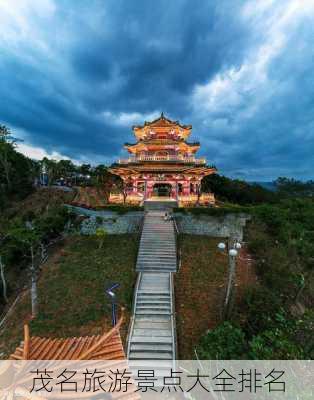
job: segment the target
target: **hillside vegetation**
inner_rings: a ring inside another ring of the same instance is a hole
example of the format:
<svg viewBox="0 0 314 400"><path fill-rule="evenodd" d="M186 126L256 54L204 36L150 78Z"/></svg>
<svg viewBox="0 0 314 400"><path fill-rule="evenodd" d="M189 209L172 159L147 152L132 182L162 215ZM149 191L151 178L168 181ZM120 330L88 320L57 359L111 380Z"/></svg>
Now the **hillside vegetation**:
<svg viewBox="0 0 314 400"><path fill-rule="evenodd" d="M251 209L252 219L245 234L249 249L254 258L256 271L259 279L257 285L249 290L237 305L230 320L220 324L202 337L197 348L199 357L209 359L217 358L222 359L242 358L265 359L312 359L314 355L314 250L313 242L314 236L314 199L292 199L282 201L278 204L257 206Z"/></svg>
<svg viewBox="0 0 314 400"><path fill-rule="evenodd" d="M37 275L40 270L40 258L42 252L47 253L52 242L61 237L65 228L69 223L74 222L75 217L64 208L63 203L73 198L73 194L56 189L48 188L34 190L24 200L15 200L10 202L10 207L7 207L0 215L0 265L5 281L1 278L0 287L2 295L0 298L0 312L24 287L29 285L30 277L31 252L33 251L36 270Z"/></svg>
<svg viewBox="0 0 314 400"><path fill-rule="evenodd" d="M38 283L39 311L37 318L31 321L30 326L31 334L46 337L65 337L97 334L111 329L111 307L108 297L104 290L116 282L121 286L116 290L120 316L120 306L126 307L125 315L126 319L122 329L122 334L125 339L132 302L133 288L135 281L135 264L139 238L135 235L120 235L118 236L105 236L100 248L98 238L92 237L73 236L66 239L65 243L61 243L52 256L43 267ZM2 358L11 353L23 337L23 322L30 322L30 303L29 292L25 292L8 321L0 336L0 350Z"/></svg>

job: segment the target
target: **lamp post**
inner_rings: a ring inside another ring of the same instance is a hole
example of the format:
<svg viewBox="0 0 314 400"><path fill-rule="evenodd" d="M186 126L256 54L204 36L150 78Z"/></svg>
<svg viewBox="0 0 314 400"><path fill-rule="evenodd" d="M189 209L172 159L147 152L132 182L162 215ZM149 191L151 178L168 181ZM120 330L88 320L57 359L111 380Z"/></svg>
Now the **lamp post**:
<svg viewBox="0 0 314 400"><path fill-rule="evenodd" d="M240 242L229 237L227 244L220 242L217 247L222 252L226 252L229 260L228 282L227 287L223 308L224 312L224 316L227 320L230 317L232 301L234 297L234 293L235 291L234 287L236 272L236 261L238 254L238 252L242 247Z"/></svg>
<svg viewBox="0 0 314 400"><path fill-rule="evenodd" d="M112 315L112 325L115 326L117 322L116 309L116 295L113 290L114 290L120 286L120 284L119 283L115 283L110 287L104 290L109 297L111 301Z"/></svg>

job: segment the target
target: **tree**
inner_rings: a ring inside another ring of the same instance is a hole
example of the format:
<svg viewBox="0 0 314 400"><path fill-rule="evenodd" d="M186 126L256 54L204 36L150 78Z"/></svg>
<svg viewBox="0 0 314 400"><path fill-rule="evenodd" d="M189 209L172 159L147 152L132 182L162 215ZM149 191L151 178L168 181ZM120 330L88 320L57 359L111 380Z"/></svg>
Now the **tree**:
<svg viewBox="0 0 314 400"><path fill-rule="evenodd" d="M86 176L87 175L91 175L91 165L89 164L82 164L79 168L79 170L81 174Z"/></svg>
<svg viewBox="0 0 314 400"><path fill-rule="evenodd" d="M132 189L133 183L133 182L131 178L129 178L121 179L121 178L117 181L116 186L117 188L120 193L122 193L123 197L123 203L125 204L129 190Z"/></svg>
<svg viewBox="0 0 314 400"><path fill-rule="evenodd" d="M10 161L9 157L9 153L13 150L15 141L16 140L12 138L11 133L8 128L3 125L0 125L0 163L4 172L6 183L9 190L11 187L11 179L10 174L12 166L12 164Z"/></svg>
<svg viewBox="0 0 314 400"><path fill-rule="evenodd" d="M60 178L62 177L68 180L69 179L71 178L73 174L76 170L76 168L75 166L71 160L65 160L60 160L56 165L57 173L57 177Z"/></svg>
<svg viewBox="0 0 314 400"><path fill-rule="evenodd" d="M0 273L2 285L3 297L6 303L8 302L7 291L7 284L5 274L5 261L7 253L7 247L6 247L4 242L5 242L7 235L4 235L0 237Z"/></svg>
<svg viewBox="0 0 314 400"><path fill-rule="evenodd" d="M310 180L306 182L299 181L292 178L279 177L274 183L275 186L279 194L283 197L305 197L314 195L314 181Z"/></svg>
<svg viewBox="0 0 314 400"><path fill-rule="evenodd" d="M109 175L108 170L106 166L102 164L96 166L94 170L94 174L96 178L96 181L98 185L103 184L106 179L107 175Z"/></svg>
<svg viewBox="0 0 314 400"><path fill-rule="evenodd" d="M98 249L101 249L103 246L107 233L105 229L103 228L97 228L96 231L96 236L98 240Z"/></svg>
<svg viewBox="0 0 314 400"><path fill-rule="evenodd" d="M217 174L213 174L205 177L202 181L202 192L213 192L217 198L222 201L226 201L243 205L247 205L274 202L278 200L277 194L268 190L257 184L251 184L241 180L234 180Z"/></svg>
<svg viewBox="0 0 314 400"><path fill-rule="evenodd" d="M0 125L0 208L4 208L6 202L13 198L18 199L23 198L31 192L33 184L36 163L15 150L15 146L16 140L11 135L10 131L4 126Z"/></svg>
<svg viewBox="0 0 314 400"><path fill-rule="evenodd" d="M40 236L30 223L25 225L25 227L17 227L11 230L10 235L18 242L24 247L26 257L30 258L30 263L29 267L31 278L31 301L32 317L35 318L38 313L38 295L37 290L38 268L40 264L41 260L38 261L38 257L40 248Z"/></svg>

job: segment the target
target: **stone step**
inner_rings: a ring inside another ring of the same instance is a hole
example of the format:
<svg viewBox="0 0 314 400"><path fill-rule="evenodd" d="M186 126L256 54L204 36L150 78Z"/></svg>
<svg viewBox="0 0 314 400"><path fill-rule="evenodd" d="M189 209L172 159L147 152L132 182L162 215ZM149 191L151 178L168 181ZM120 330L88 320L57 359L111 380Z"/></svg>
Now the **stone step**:
<svg viewBox="0 0 314 400"><path fill-rule="evenodd" d="M139 351L135 352L136 351L130 351L129 358L130 359L135 359L142 360L146 359L151 360L171 360L173 357L173 353L171 352L161 353L163 352L143 352Z"/></svg>
<svg viewBox="0 0 314 400"><path fill-rule="evenodd" d="M151 226L144 226L142 231L142 235L150 234L167 235L174 235L175 233L174 228L169 226L158 227L158 228Z"/></svg>
<svg viewBox="0 0 314 400"><path fill-rule="evenodd" d="M137 302L143 304L169 304L170 302L170 298L164 298L160 297L156 298L156 296L148 296L146 297L140 296L137 297Z"/></svg>
<svg viewBox="0 0 314 400"><path fill-rule="evenodd" d="M167 236L172 237L170 236L174 237L175 235L175 231L172 229L167 228L163 229L153 229L149 227L144 227L142 231L142 234L141 239L147 235L155 235L161 237Z"/></svg>
<svg viewBox="0 0 314 400"><path fill-rule="evenodd" d="M161 287L151 286L146 286L145 288L145 292L151 294L165 293L169 292L169 288L167 287L159 288Z"/></svg>
<svg viewBox="0 0 314 400"><path fill-rule="evenodd" d="M140 284L141 286L145 284L147 287L151 286L162 285L163 287L164 288L169 289L169 281L158 280L158 278L153 277L149 279L153 280L151 282L147 281L147 279L141 281ZM147 274L153 274L156 272L147 272ZM160 273L159 271L158 273Z"/></svg>
<svg viewBox="0 0 314 400"><path fill-rule="evenodd" d="M176 264L174 260L173 259L167 260L169 259L162 260L158 259L154 260L150 260L147 258L148 259L144 259L137 262L138 265L143 264L143 265L147 264L162 265L166 265L170 264L171 265Z"/></svg>
<svg viewBox="0 0 314 400"><path fill-rule="evenodd" d="M155 254L150 254L152 255L147 254L141 255L143 254L139 254L138 259L140 261L147 261L150 259L154 261L168 261L175 262L176 264L177 258L175 255L171 255L159 254L161 255Z"/></svg>
<svg viewBox="0 0 314 400"><path fill-rule="evenodd" d="M135 328L133 331L134 336L143 336L152 338L165 337L172 337L172 332L169 328L169 330L164 330L152 331L149 329Z"/></svg>
<svg viewBox="0 0 314 400"><path fill-rule="evenodd" d="M142 256L138 258L138 264L141 263L153 262L154 263L171 263L176 264L177 259L175 258L177 257L169 256Z"/></svg>
<svg viewBox="0 0 314 400"><path fill-rule="evenodd" d="M167 294L169 292L169 288L160 290L160 288L153 286L149 288L145 288L145 293L151 294L162 293ZM147 271L142 271L145 272ZM141 270L140 272L142 272ZM168 271L167 273L169 273Z"/></svg>
<svg viewBox="0 0 314 400"><path fill-rule="evenodd" d="M151 315L158 316L156 317L171 315L171 310L136 310L136 316L144 316L148 318L153 316Z"/></svg>
<svg viewBox="0 0 314 400"><path fill-rule="evenodd" d="M155 248L159 248L165 246L169 248L169 247L173 247L171 248L175 249L175 244L173 240L174 239L164 239L162 240L154 238L148 238L140 242L140 247L144 246L152 246L152 244Z"/></svg>
<svg viewBox="0 0 314 400"><path fill-rule="evenodd" d="M170 294L168 292L162 293L158 292L154 292L148 291L150 292L144 291L138 291L138 297L137 295L138 300L147 299L165 300L170 298Z"/></svg>
<svg viewBox="0 0 314 400"><path fill-rule="evenodd" d="M171 325L170 321L160 320L157 321L153 320L149 319L151 320L143 320L135 321L134 324L134 328L141 329L171 329Z"/></svg>
<svg viewBox="0 0 314 400"><path fill-rule="evenodd" d="M162 283L163 285L168 284L169 286L169 277L165 278L165 277L161 275L167 275L169 274L155 273L143 273L142 276L141 283L153 284L158 283Z"/></svg>
<svg viewBox="0 0 314 400"><path fill-rule="evenodd" d="M145 287L145 291L144 292L140 291L138 294L137 300L139 301L146 300L152 300L156 301L161 300L165 300L169 301L169 287L165 288L166 287L151 286L149 287ZM141 271L142 273L146 273L146 271ZM165 271L160 271L163 272ZM170 272L165 272L168 273Z"/></svg>
<svg viewBox="0 0 314 400"><path fill-rule="evenodd" d="M136 308L136 313L143 311L154 313L156 311L161 311L170 312L171 310L171 306L169 305L137 305Z"/></svg>
<svg viewBox="0 0 314 400"><path fill-rule="evenodd" d="M177 257L176 256L176 252L172 249L159 248L155 249L154 249L146 247L141 249L140 250L138 254L139 255L145 254L152 255L163 255L167 256L168 255Z"/></svg>
<svg viewBox="0 0 314 400"><path fill-rule="evenodd" d="M168 242L169 241L165 242L149 241L151 242L141 242L139 251L140 250L145 249L158 251L163 250L171 251L175 251L175 244Z"/></svg>
<svg viewBox="0 0 314 400"><path fill-rule="evenodd" d="M131 351L152 352L172 352L172 345L170 344L146 344L140 343L142 344L131 344L130 349Z"/></svg>
<svg viewBox="0 0 314 400"><path fill-rule="evenodd" d="M155 234L156 235L174 236L175 232L173 228L165 227L156 229L151 227L145 226L143 227L142 234L143 236L147 235L151 235Z"/></svg>
<svg viewBox="0 0 314 400"><path fill-rule="evenodd" d="M143 234L141 239L140 242L141 243L145 241L152 241L155 243L159 241L164 241L162 242L170 241L173 243L175 243L175 239L174 235L164 235L156 233L152 234Z"/></svg>
<svg viewBox="0 0 314 400"><path fill-rule="evenodd" d="M176 272L176 267L145 267L141 266L143 267L137 267L136 270L140 272L163 272L167 273Z"/></svg>
<svg viewBox="0 0 314 400"><path fill-rule="evenodd" d="M169 291L169 282L154 282L150 283L142 282L139 289L140 291L145 290L147 294L148 293L153 294L153 295L159 292L160 293L168 293Z"/></svg>
<svg viewBox="0 0 314 400"><path fill-rule="evenodd" d="M167 253L163 251L158 252L160 253L153 253L146 251L148 252L142 253L140 252L138 255L138 257L146 256L147 257L156 257L173 258L177 259L175 252Z"/></svg>
<svg viewBox="0 0 314 400"><path fill-rule="evenodd" d="M144 247L145 249L145 247L153 249L159 250L164 248L168 250L174 250L175 252L175 243L168 241L161 241L153 240L153 239L151 240L141 241L140 244L140 249Z"/></svg>
<svg viewBox="0 0 314 400"><path fill-rule="evenodd" d="M150 315L142 314L144 315L138 314L136 316L135 322L140 321L147 321L145 322L151 321L151 323L166 322L171 322L171 318L172 314L171 314L167 313L169 314L157 315Z"/></svg>
<svg viewBox="0 0 314 400"><path fill-rule="evenodd" d="M157 282L149 284L145 284L145 282L143 282L140 286L139 290L142 291L144 290L147 293L154 293L152 294L159 293L168 293L169 291L169 283L157 283ZM157 271L152 271L155 272Z"/></svg>
<svg viewBox="0 0 314 400"><path fill-rule="evenodd" d="M143 254L154 255L155 255L176 256L176 252L171 248L163 248L161 247L153 250L152 248L148 247L144 247L142 248L141 248L138 254L138 256Z"/></svg>
<svg viewBox="0 0 314 400"><path fill-rule="evenodd" d="M133 335L131 339L131 344L136 344L134 343L140 344L138 343L149 344L172 344L172 337L170 336L147 336L139 335L141 336Z"/></svg>
<svg viewBox="0 0 314 400"><path fill-rule="evenodd" d="M148 295L149 296L143 295L145 296L139 295L137 297L137 301L140 302L156 302L169 303L170 301L170 296L167 297L163 296L158 296L152 295L154 296Z"/></svg>
<svg viewBox="0 0 314 400"><path fill-rule="evenodd" d="M174 245L175 245L175 238L172 236L167 237L162 235L155 234L153 235L143 235L142 240L141 238L140 243L149 242L156 244L156 243L163 242L170 243Z"/></svg>
<svg viewBox="0 0 314 400"><path fill-rule="evenodd" d="M172 262L165 262L161 263L152 261L148 262L144 262L142 261L139 263L137 263L137 269L144 269L145 271L145 268L152 269L174 269L175 271L176 267L176 263Z"/></svg>
<svg viewBox="0 0 314 400"><path fill-rule="evenodd" d="M165 264L172 263L176 264L176 258L168 258L162 259L157 257L159 256L155 256L154 258L150 260L147 256L145 259L141 259L136 263L139 264L146 264L150 262L150 263L159 264Z"/></svg>
<svg viewBox="0 0 314 400"><path fill-rule="evenodd" d="M145 226L144 227L142 231L142 235L146 235L148 234L150 235L155 234L169 236L173 235L174 237L175 230L174 232L173 228L168 227L160 228L156 229L151 227Z"/></svg>
<svg viewBox="0 0 314 400"><path fill-rule="evenodd" d="M138 298L137 301L137 305L139 306L148 305L168 305L170 304L170 300L168 299L146 299Z"/></svg>

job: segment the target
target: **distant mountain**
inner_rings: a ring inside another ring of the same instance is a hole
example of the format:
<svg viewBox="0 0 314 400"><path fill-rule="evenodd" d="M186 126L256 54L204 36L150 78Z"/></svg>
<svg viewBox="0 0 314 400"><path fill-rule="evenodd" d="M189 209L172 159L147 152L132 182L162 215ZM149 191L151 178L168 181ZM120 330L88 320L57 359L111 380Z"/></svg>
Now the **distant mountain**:
<svg viewBox="0 0 314 400"><path fill-rule="evenodd" d="M256 181L252 182L247 182L251 184L256 184L261 186L266 189L272 191L276 191L277 189L275 184L273 183L275 182Z"/></svg>

